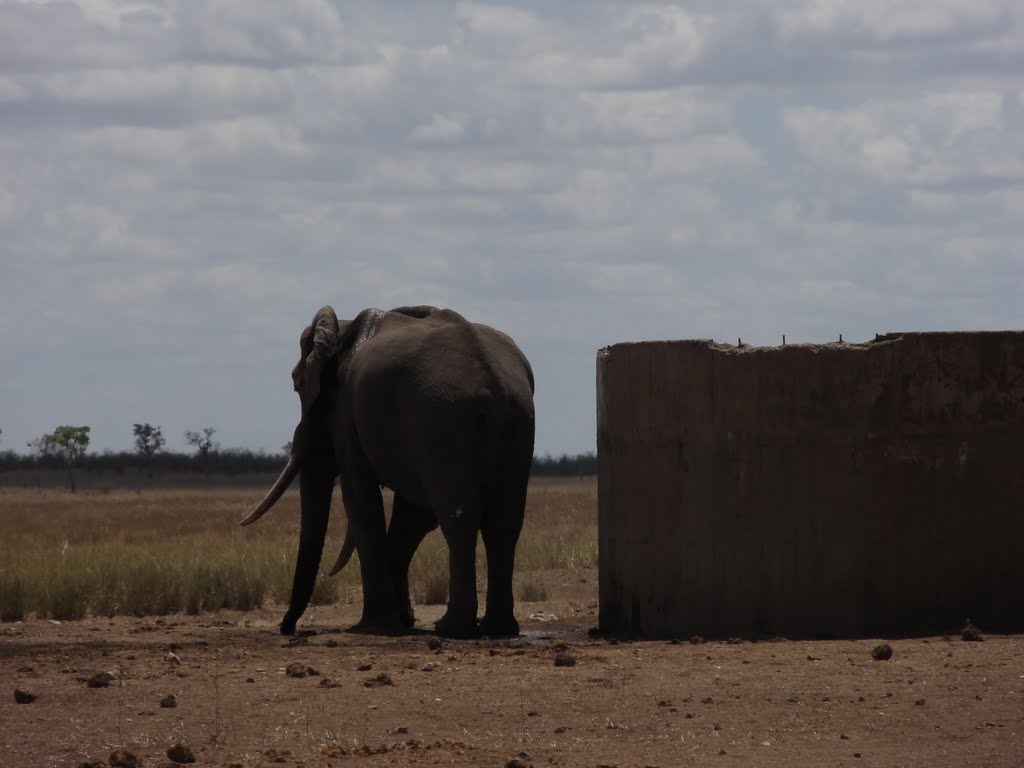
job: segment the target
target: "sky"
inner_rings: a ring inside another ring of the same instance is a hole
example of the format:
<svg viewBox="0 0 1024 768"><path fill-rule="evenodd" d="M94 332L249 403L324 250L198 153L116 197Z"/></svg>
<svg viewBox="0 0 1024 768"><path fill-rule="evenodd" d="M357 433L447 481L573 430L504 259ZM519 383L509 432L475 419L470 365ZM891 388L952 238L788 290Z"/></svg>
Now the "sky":
<svg viewBox="0 0 1024 768"><path fill-rule="evenodd" d="M866 340L889 330L1024 329L1024 4L1016 0L709 0L653 5L630 2L461 2L278 0L0 2L0 450L28 451L25 443L61 424L92 426L92 450L131 450L133 422L160 425L170 450L185 450L184 431L213 426L220 446L276 451L290 436L300 408L289 379L302 329L325 303L347 318L364 308L435 303L510 333L533 363L537 385L537 454L595 450L595 352L621 340L703 338L764 344Z"/></svg>

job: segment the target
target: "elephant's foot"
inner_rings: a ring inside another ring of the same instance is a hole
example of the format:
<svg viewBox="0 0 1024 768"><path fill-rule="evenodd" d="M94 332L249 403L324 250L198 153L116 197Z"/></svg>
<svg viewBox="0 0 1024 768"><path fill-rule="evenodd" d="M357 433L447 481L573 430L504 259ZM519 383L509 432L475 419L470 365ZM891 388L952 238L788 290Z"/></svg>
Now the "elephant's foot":
<svg viewBox="0 0 1024 768"><path fill-rule="evenodd" d="M480 633L485 636L496 637L505 637L518 636L520 633L520 628L518 623L514 616L510 615L498 619L494 619L489 615L485 615L480 623Z"/></svg>
<svg viewBox="0 0 1024 768"><path fill-rule="evenodd" d="M280 627L280 632L282 635L289 636L296 634L296 630L297 618L294 618L287 614L283 618Z"/></svg>
<svg viewBox="0 0 1024 768"><path fill-rule="evenodd" d="M479 637L481 633L474 616L457 617L449 610L444 616L435 623L435 632L440 636L458 639L469 639Z"/></svg>
<svg viewBox="0 0 1024 768"><path fill-rule="evenodd" d="M397 611L384 614L378 614L371 616L364 615L359 622L348 629L349 632L365 634L400 635L408 633L410 626L406 624L404 618Z"/></svg>

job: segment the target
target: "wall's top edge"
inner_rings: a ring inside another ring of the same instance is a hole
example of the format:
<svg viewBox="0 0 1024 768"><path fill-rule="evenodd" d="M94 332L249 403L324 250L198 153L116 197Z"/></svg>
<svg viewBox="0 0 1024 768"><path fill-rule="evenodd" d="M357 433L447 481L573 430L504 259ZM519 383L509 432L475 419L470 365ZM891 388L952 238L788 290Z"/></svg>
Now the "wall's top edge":
<svg viewBox="0 0 1024 768"><path fill-rule="evenodd" d="M1024 330L1005 330L997 331L988 330L984 331L946 331L892 332L876 335L872 341L860 342L836 341L824 343L790 343L774 345L756 346L745 343L736 344L717 342L711 339L654 340L620 342L609 345L598 350L598 357L604 357L616 349L622 348L670 346L675 347L707 348L712 351L730 354L784 350L793 349L814 351L819 350L836 350L863 351L882 344L896 343L909 340L934 341L970 340L971 338L988 339L1003 337L1024 343Z"/></svg>

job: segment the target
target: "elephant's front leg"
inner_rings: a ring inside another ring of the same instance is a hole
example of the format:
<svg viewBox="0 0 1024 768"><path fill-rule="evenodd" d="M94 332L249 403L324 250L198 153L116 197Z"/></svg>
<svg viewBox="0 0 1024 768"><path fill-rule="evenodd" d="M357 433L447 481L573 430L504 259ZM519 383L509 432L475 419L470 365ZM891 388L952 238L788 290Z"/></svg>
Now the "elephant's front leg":
<svg viewBox="0 0 1024 768"><path fill-rule="evenodd" d="M359 559L363 589L363 609L361 619L352 629L392 634L401 632L404 628L400 615L399 606L389 567L386 525L383 510L383 503L379 487L372 483L361 483L342 477L342 491L348 517L348 524L352 527Z"/></svg>
<svg viewBox="0 0 1024 768"><path fill-rule="evenodd" d="M440 524L449 548L449 599L446 613L434 626L439 635L457 638L477 637L479 633L477 622L476 563L476 547L479 530L478 523L479 515L459 510L453 514L442 518Z"/></svg>
<svg viewBox="0 0 1024 768"><path fill-rule="evenodd" d="M417 506L397 493L394 498L392 516L387 536L389 565L401 619L406 628L413 628L415 620L409 589L409 569L412 558L424 537L438 526L437 519L430 509Z"/></svg>

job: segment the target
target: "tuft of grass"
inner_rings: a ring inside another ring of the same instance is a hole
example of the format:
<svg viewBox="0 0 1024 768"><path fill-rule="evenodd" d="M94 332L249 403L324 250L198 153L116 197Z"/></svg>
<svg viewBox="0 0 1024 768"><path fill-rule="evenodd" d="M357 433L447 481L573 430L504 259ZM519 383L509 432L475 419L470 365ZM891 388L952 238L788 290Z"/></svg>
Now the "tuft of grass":
<svg viewBox="0 0 1024 768"><path fill-rule="evenodd" d="M519 599L524 602L545 602L548 598L546 588L531 579L522 583L519 590Z"/></svg>
<svg viewBox="0 0 1024 768"><path fill-rule="evenodd" d="M419 603L428 605L445 604L448 599L448 553L443 541L436 533L427 537L416 554L410 567L410 588L414 600Z"/></svg>

